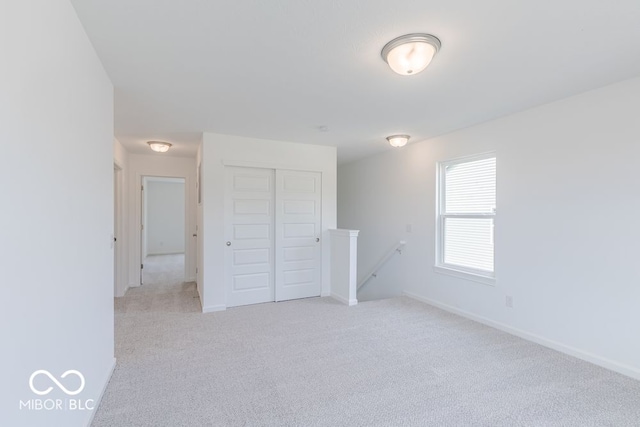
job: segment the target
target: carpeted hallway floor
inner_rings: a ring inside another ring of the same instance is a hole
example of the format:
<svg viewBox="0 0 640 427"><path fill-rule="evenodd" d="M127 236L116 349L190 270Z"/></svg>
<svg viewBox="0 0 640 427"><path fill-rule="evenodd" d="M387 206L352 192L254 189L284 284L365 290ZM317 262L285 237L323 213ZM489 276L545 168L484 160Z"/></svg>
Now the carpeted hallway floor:
<svg viewBox="0 0 640 427"><path fill-rule="evenodd" d="M143 279L144 287L135 289L135 291L139 292L148 290L153 292L160 288L166 288L170 290L174 289L175 285L179 285L183 283L185 274L184 270L185 260L185 253L180 254L158 255L150 255L146 257L143 262L144 267L143 272Z"/></svg>
<svg viewBox="0 0 640 427"><path fill-rule="evenodd" d="M350 308L325 297L236 308L217 313L201 314L195 285L177 283L131 289L124 298L116 300L116 348L117 366L94 421L94 426L574 426L640 426L640 382L406 298L371 301Z"/></svg>

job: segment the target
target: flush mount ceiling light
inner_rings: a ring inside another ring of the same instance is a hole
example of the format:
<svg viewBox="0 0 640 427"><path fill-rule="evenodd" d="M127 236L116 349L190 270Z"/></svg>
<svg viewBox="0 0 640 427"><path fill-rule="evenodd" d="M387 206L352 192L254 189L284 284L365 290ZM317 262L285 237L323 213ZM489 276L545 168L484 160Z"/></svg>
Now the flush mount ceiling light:
<svg viewBox="0 0 640 427"><path fill-rule="evenodd" d="M441 43L439 39L432 35L415 33L401 36L391 41L384 46L381 52L381 56L393 71L401 75L414 75L424 70L429 64L441 47Z"/></svg>
<svg viewBox="0 0 640 427"><path fill-rule="evenodd" d="M151 149L156 152L161 153L167 152L172 145L171 143L160 141L149 141L147 142Z"/></svg>
<svg viewBox="0 0 640 427"><path fill-rule="evenodd" d="M406 145L410 137L409 135L393 135L386 138L390 145L397 148L402 147Z"/></svg>

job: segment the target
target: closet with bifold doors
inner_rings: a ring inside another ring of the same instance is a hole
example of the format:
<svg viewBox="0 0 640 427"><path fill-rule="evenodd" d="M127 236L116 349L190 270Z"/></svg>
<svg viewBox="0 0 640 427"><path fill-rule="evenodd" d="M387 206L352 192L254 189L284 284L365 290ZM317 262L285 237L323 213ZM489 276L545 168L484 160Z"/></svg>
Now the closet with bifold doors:
<svg viewBox="0 0 640 427"><path fill-rule="evenodd" d="M321 296L321 173L304 171L241 167L225 167L225 187L224 204L225 238L224 277L228 307Z"/></svg>

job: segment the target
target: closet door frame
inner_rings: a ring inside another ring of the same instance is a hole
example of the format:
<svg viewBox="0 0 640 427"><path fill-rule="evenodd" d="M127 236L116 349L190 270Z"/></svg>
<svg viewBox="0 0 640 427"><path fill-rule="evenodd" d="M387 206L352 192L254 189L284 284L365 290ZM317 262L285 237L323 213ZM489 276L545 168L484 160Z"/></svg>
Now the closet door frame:
<svg viewBox="0 0 640 427"><path fill-rule="evenodd" d="M224 176L226 181L226 169L231 168L249 168L267 170L273 171L274 175L279 171L307 172L318 173L320 185L322 185L323 179L323 171L321 170L298 168L287 165L283 165L255 162L233 161L223 161L222 164L225 170ZM317 232L319 256L316 267L317 271L318 291L312 296L324 296L323 272L325 268L324 261L325 254L324 239L323 240L324 230L323 213L322 206L324 203L324 193L321 186L320 197L320 212L319 229ZM230 250L225 250L223 265L223 277L227 307L240 306L236 304L230 304L230 285L228 281L228 277L231 266L230 261ZM226 213L228 208L227 203L227 187L225 183L224 188L224 211L225 211L223 228L227 230L227 223L228 219ZM283 300L276 295L276 282L277 278L274 277L273 283L273 301ZM277 263L274 258L272 266L274 270L274 275L277 274L276 268ZM276 243L275 234L272 247L275 253L277 252ZM275 230L277 219L274 211L273 225ZM225 239L221 244L226 245L228 234L225 230ZM277 196L274 188L273 200L275 200Z"/></svg>

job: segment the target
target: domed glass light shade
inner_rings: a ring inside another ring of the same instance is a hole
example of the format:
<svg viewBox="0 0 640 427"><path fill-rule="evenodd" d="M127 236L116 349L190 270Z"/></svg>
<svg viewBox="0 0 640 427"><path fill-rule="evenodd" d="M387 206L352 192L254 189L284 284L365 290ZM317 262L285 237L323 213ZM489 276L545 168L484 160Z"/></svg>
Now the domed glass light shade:
<svg viewBox="0 0 640 427"><path fill-rule="evenodd" d="M386 44L382 50L381 55L393 71L401 75L414 75L424 70L430 63L435 55L439 50L441 46L440 40L434 36L427 34L409 34L397 38Z"/></svg>
<svg viewBox="0 0 640 427"><path fill-rule="evenodd" d="M173 144L167 143L169 142L155 141L148 141L148 144L152 150L156 152L161 153L167 152L172 145Z"/></svg>
<svg viewBox="0 0 640 427"><path fill-rule="evenodd" d="M406 145L410 137L409 135L393 135L386 138L390 144L392 146L398 148L402 147Z"/></svg>

